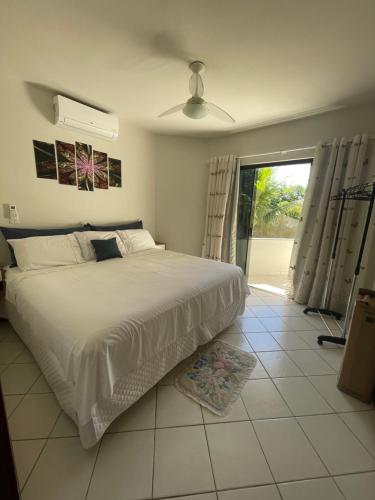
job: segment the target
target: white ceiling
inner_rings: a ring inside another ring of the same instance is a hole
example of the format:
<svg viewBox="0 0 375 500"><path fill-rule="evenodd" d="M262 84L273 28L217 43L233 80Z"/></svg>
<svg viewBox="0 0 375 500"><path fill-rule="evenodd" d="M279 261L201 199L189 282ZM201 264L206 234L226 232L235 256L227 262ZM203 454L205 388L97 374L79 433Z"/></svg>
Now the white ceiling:
<svg viewBox="0 0 375 500"><path fill-rule="evenodd" d="M122 118L156 132L195 135L216 135L277 122L375 99L375 0L105 0L0 0L1 10L0 43L0 72L27 82L39 84L118 114ZM221 106L237 119L233 126L209 117L199 120L191 120L180 114L158 119L158 114L188 98L189 61L202 59L208 67L204 77L207 99Z"/></svg>

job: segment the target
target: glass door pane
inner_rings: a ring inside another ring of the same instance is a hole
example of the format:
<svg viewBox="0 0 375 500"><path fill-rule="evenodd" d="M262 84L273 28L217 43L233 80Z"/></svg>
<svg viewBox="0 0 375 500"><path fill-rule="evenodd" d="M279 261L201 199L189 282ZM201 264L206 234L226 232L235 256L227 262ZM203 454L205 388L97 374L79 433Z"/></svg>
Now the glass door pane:
<svg viewBox="0 0 375 500"><path fill-rule="evenodd" d="M240 169L239 190L238 210L237 231L236 260L237 265L241 267L246 275L247 260L249 240L252 234L253 221L253 206L255 199L255 189L256 169L244 167Z"/></svg>
<svg viewBox="0 0 375 500"><path fill-rule="evenodd" d="M291 161L287 163L262 165L256 167L255 192L253 209L254 215L250 245L248 254L247 275L249 284L254 287L280 294L285 294L289 283L288 273L295 234L302 211L303 202L311 165L310 161L298 162Z"/></svg>

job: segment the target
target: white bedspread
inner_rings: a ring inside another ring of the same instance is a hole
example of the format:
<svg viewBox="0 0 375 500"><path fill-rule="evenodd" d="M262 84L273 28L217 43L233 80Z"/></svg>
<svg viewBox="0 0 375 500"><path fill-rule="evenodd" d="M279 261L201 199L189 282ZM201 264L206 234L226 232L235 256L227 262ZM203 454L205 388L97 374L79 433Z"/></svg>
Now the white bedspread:
<svg viewBox="0 0 375 500"><path fill-rule="evenodd" d="M189 355L198 345L208 341L229 324L243 310L248 288L242 271L235 266L162 250L153 250L134 254L125 258L24 272L14 271L8 273L6 296L27 328L15 325L24 341L31 350L64 409L77 423L83 445L87 447L94 445L114 418L132 404L181 359ZM176 359L165 364L166 369L157 371L152 362L172 350ZM189 348L180 348L181 342L188 342ZM137 389L135 380L141 380Z"/></svg>

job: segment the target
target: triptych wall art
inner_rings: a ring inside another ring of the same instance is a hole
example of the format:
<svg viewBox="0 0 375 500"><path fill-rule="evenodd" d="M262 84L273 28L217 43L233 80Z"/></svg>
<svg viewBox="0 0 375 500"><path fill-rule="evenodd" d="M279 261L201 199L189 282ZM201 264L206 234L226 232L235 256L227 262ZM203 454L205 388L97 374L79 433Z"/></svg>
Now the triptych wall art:
<svg viewBox="0 0 375 500"><path fill-rule="evenodd" d="M107 189L110 187L121 187L122 183L121 160L110 158L106 153L94 150L91 145L78 142L74 144L64 142L56 140L56 144L34 140L33 142L37 176L39 178L58 180L60 184L77 186L79 190L88 191L93 191L94 189Z"/></svg>

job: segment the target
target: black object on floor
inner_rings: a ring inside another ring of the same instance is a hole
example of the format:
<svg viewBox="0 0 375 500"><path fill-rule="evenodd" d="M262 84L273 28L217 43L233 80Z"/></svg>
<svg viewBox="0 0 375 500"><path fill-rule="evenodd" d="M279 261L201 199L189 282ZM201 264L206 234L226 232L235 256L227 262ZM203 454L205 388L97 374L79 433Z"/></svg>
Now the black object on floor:
<svg viewBox="0 0 375 500"><path fill-rule="evenodd" d="M346 341L346 338L342 336L342 337L333 336L327 335L321 335L317 337L317 341L319 345L322 345L324 341L341 345L345 345Z"/></svg>
<svg viewBox="0 0 375 500"><path fill-rule="evenodd" d="M303 310L304 314L308 314L310 312L314 313L323 314L327 316L331 316L335 318L337 320L341 320L341 319L343 315L340 313L328 309L322 308L316 308L308 307Z"/></svg>

